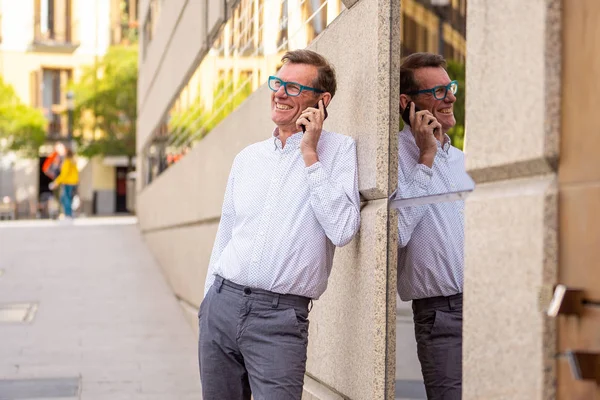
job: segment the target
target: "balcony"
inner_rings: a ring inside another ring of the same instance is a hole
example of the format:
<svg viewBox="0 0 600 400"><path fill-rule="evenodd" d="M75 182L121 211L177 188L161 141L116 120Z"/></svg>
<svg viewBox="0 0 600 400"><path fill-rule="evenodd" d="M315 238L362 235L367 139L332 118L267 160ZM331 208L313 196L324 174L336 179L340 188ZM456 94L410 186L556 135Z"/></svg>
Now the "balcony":
<svg viewBox="0 0 600 400"><path fill-rule="evenodd" d="M31 51L70 53L74 52L79 46L79 21L73 17L72 0L34 0L34 31L33 40L30 47Z"/></svg>
<svg viewBox="0 0 600 400"><path fill-rule="evenodd" d="M61 29L48 29L42 32L40 21L36 21L34 28L34 38L29 50L33 51L67 53L72 53L78 48L80 44L75 35L75 32L78 32L78 22L67 24Z"/></svg>

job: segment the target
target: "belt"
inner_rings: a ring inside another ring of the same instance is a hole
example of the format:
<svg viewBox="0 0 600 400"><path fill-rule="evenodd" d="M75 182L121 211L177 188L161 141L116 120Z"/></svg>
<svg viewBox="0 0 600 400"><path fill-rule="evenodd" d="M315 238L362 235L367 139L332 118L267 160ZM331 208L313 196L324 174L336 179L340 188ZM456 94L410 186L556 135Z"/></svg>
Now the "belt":
<svg viewBox="0 0 600 400"><path fill-rule="evenodd" d="M445 307L449 307L450 309L454 309L458 306L462 306L463 294L459 293L449 296L440 296L427 298L417 299L413 300L413 310L417 311L418 310L434 308Z"/></svg>
<svg viewBox="0 0 600 400"><path fill-rule="evenodd" d="M281 294L261 289L254 288L237 284L221 277L221 276L216 275L213 285L216 289L218 293L224 289L230 292L234 292L242 296L251 297L254 299L259 301L270 302L275 309L280 304L292 306L307 308L312 301L310 298L292 294Z"/></svg>

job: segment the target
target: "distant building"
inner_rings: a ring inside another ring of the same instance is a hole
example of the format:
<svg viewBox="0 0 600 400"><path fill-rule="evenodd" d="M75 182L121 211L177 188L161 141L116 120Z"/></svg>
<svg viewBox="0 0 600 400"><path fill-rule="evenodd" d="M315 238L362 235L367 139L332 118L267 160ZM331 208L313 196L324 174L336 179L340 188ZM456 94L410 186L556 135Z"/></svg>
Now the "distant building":
<svg viewBox="0 0 600 400"><path fill-rule="evenodd" d="M324 1L313 0L301 2L283 1L242 0L231 10L231 16L220 30L211 34L214 39L211 47L198 55L198 65L191 74L173 77L173 84L181 87L179 94L170 101L169 109L160 111L163 115L162 122L154 127L150 141L144 145L143 184L148 183L187 153L193 144L202 138L221 120L247 97L265 82L267 77L275 71L283 53L289 49L304 48L332 22L345 8L341 0ZM464 63L466 51L466 0L403 0L401 18L402 50L403 56L417 51L442 52L446 58ZM146 63L149 47L156 37L163 37L172 33L162 29L157 32L157 24L164 7L163 0L150 0L147 13L143 16L143 37L141 45L141 64ZM155 62L152 54L150 64ZM144 74L146 70L142 65L141 70Z"/></svg>
<svg viewBox="0 0 600 400"><path fill-rule="evenodd" d="M403 0L401 20L402 32L402 52L403 56L416 52L424 51L442 54L446 59L458 61L464 63L466 54L466 18L467 0Z"/></svg>
<svg viewBox="0 0 600 400"><path fill-rule="evenodd" d="M47 144L40 149L40 160L6 159L0 165L0 174L8 184L0 186L0 194L11 196L18 206L18 216L33 216L38 212L40 196L47 191L48 180L40 171L40 165L51 150L53 142L66 140L68 135L67 104L67 86L69 81L78 79L84 66L94 65L106 52L110 45L137 39L137 0L42 0L22 1L0 0L0 72L5 82L13 86L21 101L29 105L40 108L48 121ZM115 196L101 194L106 190L114 193L119 186L116 169L115 161L90 176L97 176L88 187L95 188L98 182L105 181L100 191L84 201L84 207L91 213L94 209L118 211L117 203L125 203L124 199L116 199L93 206L94 199ZM99 178L103 173L114 178ZM32 169L37 173L23 173ZM113 180L112 184L107 185L106 180Z"/></svg>

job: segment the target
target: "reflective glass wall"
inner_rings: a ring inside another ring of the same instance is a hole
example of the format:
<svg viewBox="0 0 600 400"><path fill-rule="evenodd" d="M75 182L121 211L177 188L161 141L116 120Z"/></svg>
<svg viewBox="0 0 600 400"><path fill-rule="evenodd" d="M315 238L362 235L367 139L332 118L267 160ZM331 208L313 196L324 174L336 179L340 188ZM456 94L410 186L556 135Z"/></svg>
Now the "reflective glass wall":
<svg viewBox="0 0 600 400"><path fill-rule="evenodd" d="M414 53L425 52L443 55L447 62L447 78L428 72L420 74L420 80L414 89L421 94L407 94L407 88L401 88L401 92L422 109L430 111L444 126L441 131L427 133L439 143L433 153L427 151L422 140L418 145L413 132L402 124L398 139L398 188L391 198L390 207L396 210L397 215L391 223L396 223L398 229L397 248L396 356L395 397L400 398L422 399L435 398L460 399L462 348L462 295L464 270L465 200L474 189L475 185L465 168L465 116L466 0L401 0L401 39L402 59ZM458 90L452 95L443 92L441 97L426 91L440 85L445 85L454 80L458 82ZM448 123L448 116L452 116L456 124ZM425 390L428 382L429 393Z"/></svg>

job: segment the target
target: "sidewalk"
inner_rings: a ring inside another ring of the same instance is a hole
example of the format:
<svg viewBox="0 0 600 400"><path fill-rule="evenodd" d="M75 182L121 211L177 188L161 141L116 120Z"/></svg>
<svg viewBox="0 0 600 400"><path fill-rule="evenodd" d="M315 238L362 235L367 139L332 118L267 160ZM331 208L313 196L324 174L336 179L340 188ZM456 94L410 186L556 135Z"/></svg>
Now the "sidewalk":
<svg viewBox="0 0 600 400"><path fill-rule="evenodd" d="M53 221L0 222L0 400L22 399L145 400L188 400L201 398L197 364L197 342L159 268L145 247L133 218L78 219L74 225L60 225ZM10 315L29 322L3 322ZM21 304L23 312L18 316Z"/></svg>

